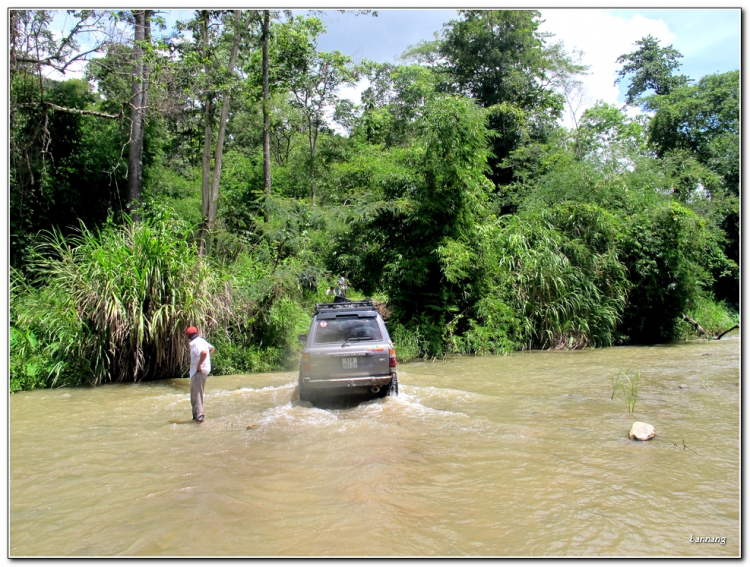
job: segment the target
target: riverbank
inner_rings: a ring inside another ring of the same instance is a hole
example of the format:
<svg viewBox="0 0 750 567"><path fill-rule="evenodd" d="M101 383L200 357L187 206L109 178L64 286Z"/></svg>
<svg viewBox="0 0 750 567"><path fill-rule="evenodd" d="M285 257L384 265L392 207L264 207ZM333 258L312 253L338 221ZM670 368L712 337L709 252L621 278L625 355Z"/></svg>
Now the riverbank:
<svg viewBox="0 0 750 567"><path fill-rule="evenodd" d="M289 371L296 368L298 359L293 357L281 362L279 349L242 348L241 345L235 345L215 340L220 347L212 361L212 376L218 376ZM413 334L395 341L396 349L399 363L446 361L452 356L465 356L461 353L444 353L438 356L420 356L419 343L419 337ZM73 384L51 381L41 384L33 382L32 387L24 388L27 383L17 380L11 375L10 394L46 388L85 386L83 381ZM684 337L672 344L693 343L708 343L716 338L707 339L705 335L693 335ZM737 330L722 336L723 340L741 331ZM21 336L20 340L25 340L30 344L32 339ZM11 345L16 340L11 330ZM581 349L558 349L557 351L568 351ZM38 371L34 368L26 372ZM537 348L536 352L545 352Z"/></svg>

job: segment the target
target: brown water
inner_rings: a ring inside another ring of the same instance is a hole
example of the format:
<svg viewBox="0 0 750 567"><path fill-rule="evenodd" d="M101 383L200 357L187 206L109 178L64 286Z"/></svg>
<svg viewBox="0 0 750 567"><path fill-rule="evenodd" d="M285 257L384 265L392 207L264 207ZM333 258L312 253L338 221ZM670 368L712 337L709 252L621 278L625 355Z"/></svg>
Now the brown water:
<svg viewBox="0 0 750 567"><path fill-rule="evenodd" d="M207 421L202 426L191 422L188 379L84 389L62 389L15 394L10 399L10 556L299 556L550 556L565 555L632 556L740 555L740 435L739 334L717 341L650 347L624 347L576 352L527 352L505 357L463 357L444 362L399 365L401 397L325 409L296 401L296 373L276 373L209 378L205 402ZM643 382L634 417L628 417L623 399L611 400L611 376L619 370L640 370ZM635 419L654 424L658 435L650 442L632 442L625 437ZM691 537L725 537L725 543L691 543Z"/></svg>

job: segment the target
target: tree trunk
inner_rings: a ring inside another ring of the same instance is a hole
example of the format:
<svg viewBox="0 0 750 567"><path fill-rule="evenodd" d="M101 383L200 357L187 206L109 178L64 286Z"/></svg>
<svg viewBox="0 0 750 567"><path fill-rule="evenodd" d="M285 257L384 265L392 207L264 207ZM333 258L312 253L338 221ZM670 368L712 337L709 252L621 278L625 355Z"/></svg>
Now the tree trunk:
<svg viewBox="0 0 750 567"><path fill-rule="evenodd" d="M10 46L9 69L10 83L12 86L14 74L17 70L16 51L16 45L18 38L18 10L9 10L9 42Z"/></svg>
<svg viewBox="0 0 750 567"><path fill-rule="evenodd" d="M210 201L211 183L210 177L211 173L210 167L212 131L211 120L211 115L213 111L213 101L209 98L205 103L205 108L204 117L205 123L204 146L202 165L202 206L201 229L199 251L199 255L204 255L206 240L208 232L208 225Z"/></svg>
<svg viewBox="0 0 750 567"><path fill-rule="evenodd" d="M224 141L229 108L229 92L225 91L222 97L222 104L217 141L215 152L214 167L208 213L208 230L213 231L215 227L219 186L221 171ZM241 10L235 10L235 18L236 28L228 68L228 74L231 75L234 71L240 39L240 32Z"/></svg>
<svg viewBox="0 0 750 567"><path fill-rule="evenodd" d="M312 204L313 208L315 205L316 192L315 181L315 159L317 150L317 146L318 130L319 126L317 122L316 122L314 131L313 131L311 139L311 162L310 166L311 182Z"/></svg>
<svg viewBox="0 0 750 567"><path fill-rule="evenodd" d="M210 93L207 93L204 105L204 120L205 124L204 147L202 166L202 215L199 251L200 255L204 255L205 251L209 216L211 183L210 180L210 161L212 134L211 121L211 117L213 110L213 102ZM202 20L202 29L205 66L204 68L207 79L209 73L208 60L208 24L209 14L206 9L201 12Z"/></svg>
<svg viewBox="0 0 750 567"><path fill-rule="evenodd" d="M264 10L263 14L262 37L262 86L264 131L263 142L264 176L264 188L267 197L270 196L271 190L270 137L270 99L268 69L269 65L268 54L268 45L270 21L270 10ZM264 213L264 219L268 223L269 216L267 208Z"/></svg>
<svg viewBox="0 0 750 567"><path fill-rule="evenodd" d="M132 211L138 208L141 200L142 180L141 162L143 139L143 96L144 92L143 59L142 43L145 38L145 10L133 10L135 20L134 29L134 62L132 74L131 97L131 124L129 144L128 169L128 209L135 219Z"/></svg>
<svg viewBox="0 0 750 567"><path fill-rule="evenodd" d="M146 112L147 107L150 69L145 58L142 57L142 78L140 119L140 142L137 149L138 153L137 157L139 165L139 183L140 189L139 193L142 192L143 174L143 152L145 140L145 134ZM145 10L144 25L144 41L149 45L151 40L151 31L150 18L153 10Z"/></svg>

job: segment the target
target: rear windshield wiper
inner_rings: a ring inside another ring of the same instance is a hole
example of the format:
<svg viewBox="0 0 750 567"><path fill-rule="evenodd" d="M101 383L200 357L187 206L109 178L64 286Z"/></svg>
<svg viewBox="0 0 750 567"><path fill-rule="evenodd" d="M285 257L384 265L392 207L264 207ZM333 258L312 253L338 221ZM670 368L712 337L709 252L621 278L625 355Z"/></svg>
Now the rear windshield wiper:
<svg viewBox="0 0 750 567"><path fill-rule="evenodd" d="M342 345L342 346L346 346L348 344L353 341L358 341L373 340L372 337L368 336L363 336L365 337L353 337L346 339Z"/></svg>

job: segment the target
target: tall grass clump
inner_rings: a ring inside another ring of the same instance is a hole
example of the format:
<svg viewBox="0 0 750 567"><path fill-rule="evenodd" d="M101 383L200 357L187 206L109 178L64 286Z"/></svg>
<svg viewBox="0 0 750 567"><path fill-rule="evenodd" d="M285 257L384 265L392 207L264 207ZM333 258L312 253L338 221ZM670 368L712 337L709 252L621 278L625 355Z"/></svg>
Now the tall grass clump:
<svg viewBox="0 0 750 567"><path fill-rule="evenodd" d="M185 328L191 324L199 326L204 334L210 334L212 329L227 319L232 298L231 287L219 278L198 255L196 247L188 240L189 228L179 221L161 218L134 223L128 218L122 227L109 223L96 233L81 225L77 233L67 237L56 231L50 232L38 249L34 268L41 280L43 290L17 314L20 327L37 325L50 329L60 320L73 316L82 326L76 340L65 344L63 358L86 361L90 382L94 384L181 375L186 359Z"/></svg>

